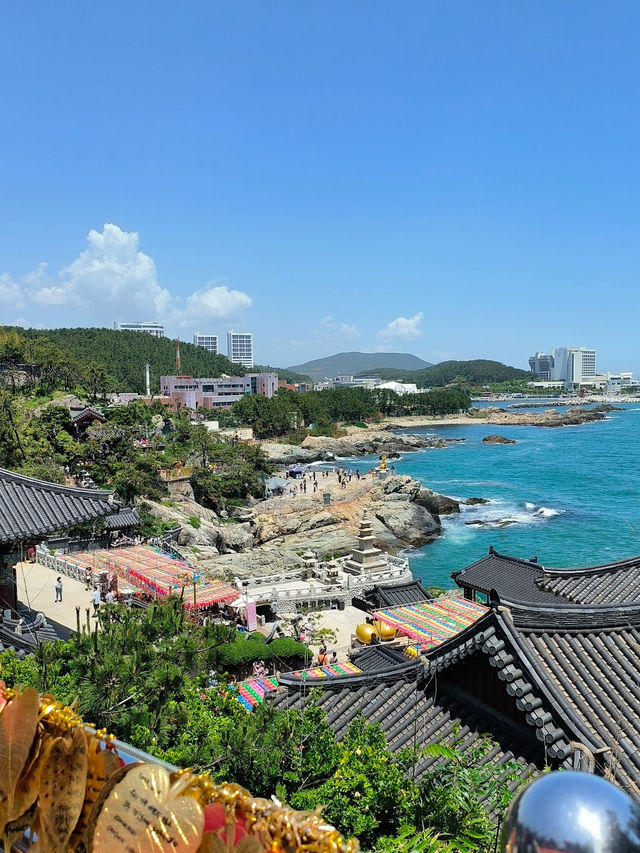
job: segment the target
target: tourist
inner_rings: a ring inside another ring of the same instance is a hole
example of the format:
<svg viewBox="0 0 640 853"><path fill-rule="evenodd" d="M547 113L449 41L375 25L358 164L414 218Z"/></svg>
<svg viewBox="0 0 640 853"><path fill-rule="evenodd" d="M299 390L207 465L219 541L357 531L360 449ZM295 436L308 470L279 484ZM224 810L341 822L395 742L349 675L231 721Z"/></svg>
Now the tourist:
<svg viewBox="0 0 640 853"><path fill-rule="evenodd" d="M54 586L55 592L55 603L62 602L62 596L63 586L61 576L57 576Z"/></svg>
<svg viewBox="0 0 640 853"><path fill-rule="evenodd" d="M92 571L90 566L85 567L85 587L86 591L90 591L93 585Z"/></svg>
<svg viewBox="0 0 640 853"><path fill-rule="evenodd" d="M338 661L337 655L337 651L333 650L330 662L331 665L336 665Z"/></svg>
<svg viewBox="0 0 640 853"><path fill-rule="evenodd" d="M106 595L105 599L107 604L114 604L116 599L115 600L115 595L112 589L109 589L109 590Z"/></svg>
<svg viewBox="0 0 640 853"><path fill-rule="evenodd" d="M94 609L93 616L97 618L99 608L101 603L101 592L98 586L96 586L93 593L92 597L92 601Z"/></svg>
<svg viewBox="0 0 640 853"><path fill-rule="evenodd" d="M326 645L322 644L319 651L318 656L318 664L321 668L328 664L328 659Z"/></svg>

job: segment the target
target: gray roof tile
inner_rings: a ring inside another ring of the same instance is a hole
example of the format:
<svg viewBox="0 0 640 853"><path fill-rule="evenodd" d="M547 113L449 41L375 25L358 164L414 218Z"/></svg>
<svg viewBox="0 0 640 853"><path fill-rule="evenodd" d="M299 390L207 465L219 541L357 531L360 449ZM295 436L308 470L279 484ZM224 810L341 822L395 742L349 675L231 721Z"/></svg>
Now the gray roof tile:
<svg viewBox="0 0 640 853"><path fill-rule="evenodd" d="M113 508L113 491L80 489L47 482L17 474L0 468L0 543L16 543L22 540L42 538L55 531L62 530L110 513Z"/></svg>

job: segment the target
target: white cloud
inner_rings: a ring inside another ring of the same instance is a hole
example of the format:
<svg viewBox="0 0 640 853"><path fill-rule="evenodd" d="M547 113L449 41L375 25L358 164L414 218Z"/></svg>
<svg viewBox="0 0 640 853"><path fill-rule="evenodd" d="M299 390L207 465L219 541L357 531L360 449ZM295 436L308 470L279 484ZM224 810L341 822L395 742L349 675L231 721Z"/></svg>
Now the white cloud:
<svg viewBox="0 0 640 853"><path fill-rule="evenodd" d="M245 309L252 305L252 300L246 293L236 290L232 290L224 286L217 285L208 287L202 290L193 293L187 297L185 308L182 314L181 325L186 325L203 318L218 319L225 319L237 316Z"/></svg>
<svg viewBox="0 0 640 853"><path fill-rule="evenodd" d="M325 336L329 336L333 338L337 337L345 339L354 339L360 337L360 333L355 325L351 325L334 319L331 314L321 319L320 323L322 328L320 333Z"/></svg>
<svg viewBox="0 0 640 853"><path fill-rule="evenodd" d="M19 284L12 279L7 273L0 275L0 306L15 309L23 308L25 304L24 302L22 290Z"/></svg>
<svg viewBox="0 0 640 853"><path fill-rule="evenodd" d="M114 320L157 319L168 325L186 325L205 321L235 318L253 302L244 292L219 285L209 285L188 295L183 300L159 284L155 264L152 258L140 250L140 242L138 233L124 231L117 224L106 223L100 231L92 229L87 236L87 246L71 263L51 276L45 263L23 278L24 291L7 276L0 276L0 305L5 298L23 307L25 303L14 302L22 294L33 306L64 306L66 324L78 317L83 324L93 322L110 327Z"/></svg>
<svg viewBox="0 0 640 853"><path fill-rule="evenodd" d="M420 326L423 316L423 312L419 312L408 318L398 317L389 323L386 327L378 333L380 338L385 340L400 339L408 340L416 338L422 335L422 330Z"/></svg>

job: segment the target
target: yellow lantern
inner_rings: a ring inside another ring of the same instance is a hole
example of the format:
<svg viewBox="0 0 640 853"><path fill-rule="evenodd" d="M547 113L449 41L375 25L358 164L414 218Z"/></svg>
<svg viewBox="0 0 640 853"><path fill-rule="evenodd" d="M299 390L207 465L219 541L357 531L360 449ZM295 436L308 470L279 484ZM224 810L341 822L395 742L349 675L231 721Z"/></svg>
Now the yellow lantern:
<svg viewBox="0 0 640 853"><path fill-rule="evenodd" d="M367 623L361 623L356 628L356 635L359 640L364 644L369 644L373 636L376 632L375 626Z"/></svg>

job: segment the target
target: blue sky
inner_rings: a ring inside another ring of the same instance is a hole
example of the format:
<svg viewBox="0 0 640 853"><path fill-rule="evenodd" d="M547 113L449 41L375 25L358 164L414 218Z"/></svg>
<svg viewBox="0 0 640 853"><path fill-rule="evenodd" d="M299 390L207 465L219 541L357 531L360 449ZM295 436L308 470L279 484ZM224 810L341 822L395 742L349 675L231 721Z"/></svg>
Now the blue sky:
<svg viewBox="0 0 640 853"><path fill-rule="evenodd" d="M192 331L252 330L257 360L283 366L342 350L388 349L413 352L429 360L486 357L525 367L532 351L565 344L597 347L599 369L640 371L638 346L639 176L640 5L635 2L546 1L314 0L63 3L5 4L0 12L0 316L5 323L46 326L112 325L114 319L163 319L170 332L190 341Z"/></svg>

